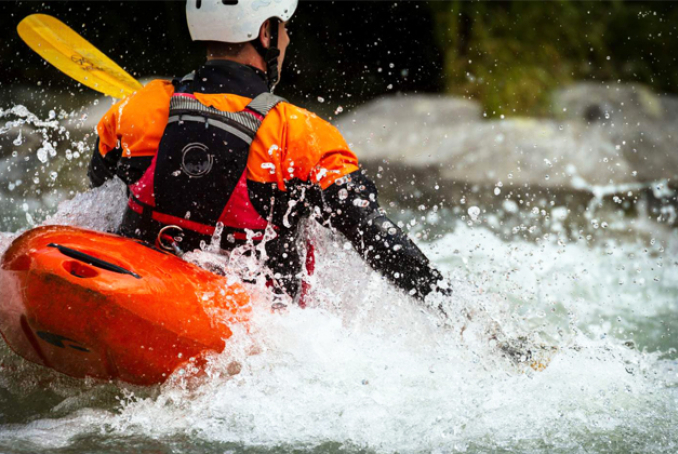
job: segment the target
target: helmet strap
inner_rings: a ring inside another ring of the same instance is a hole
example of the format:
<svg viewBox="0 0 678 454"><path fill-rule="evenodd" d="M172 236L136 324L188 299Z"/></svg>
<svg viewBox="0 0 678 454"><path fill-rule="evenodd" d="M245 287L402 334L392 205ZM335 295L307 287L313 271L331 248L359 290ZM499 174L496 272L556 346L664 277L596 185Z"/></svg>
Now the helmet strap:
<svg viewBox="0 0 678 454"><path fill-rule="evenodd" d="M280 51L278 47L278 33L280 20L276 18L271 18L269 21L270 40L268 49L264 47L259 37L251 42L253 46L262 57L264 59L266 66L266 75L269 89L272 93L279 79L278 59L280 55Z"/></svg>

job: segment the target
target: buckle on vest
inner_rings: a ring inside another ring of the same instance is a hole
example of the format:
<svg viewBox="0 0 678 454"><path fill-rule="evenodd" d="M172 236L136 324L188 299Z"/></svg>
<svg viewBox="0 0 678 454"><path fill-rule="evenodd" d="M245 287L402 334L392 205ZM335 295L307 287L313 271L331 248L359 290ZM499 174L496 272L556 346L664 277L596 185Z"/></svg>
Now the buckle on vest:
<svg viewBox="0 0 678 454"><path fill-rule="evenodd" d="M168 225L159 230L156 240L156 247L169 251L178 256L182 256L184 253L180 248L177 243L180 243L183 239L184 232L181 227L174 225ZM176 236L174 236L169 232L173 230L178 230Z"/></svg>

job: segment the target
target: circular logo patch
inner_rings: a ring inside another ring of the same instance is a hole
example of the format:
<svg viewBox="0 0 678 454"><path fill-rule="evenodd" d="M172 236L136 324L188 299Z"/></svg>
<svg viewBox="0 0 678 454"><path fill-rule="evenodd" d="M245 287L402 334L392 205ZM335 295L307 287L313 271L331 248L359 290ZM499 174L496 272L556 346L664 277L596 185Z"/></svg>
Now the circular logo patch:
<svg viewBox="0 0 678 454"><path fill-rule="evenodd" d="M190 143L183 148L182 153L182 158L181 167L184 173L192 177L200 177L206 175L211 171L213 164L213 157L209 152L209 148L205 145L201 143Z"/></svg>

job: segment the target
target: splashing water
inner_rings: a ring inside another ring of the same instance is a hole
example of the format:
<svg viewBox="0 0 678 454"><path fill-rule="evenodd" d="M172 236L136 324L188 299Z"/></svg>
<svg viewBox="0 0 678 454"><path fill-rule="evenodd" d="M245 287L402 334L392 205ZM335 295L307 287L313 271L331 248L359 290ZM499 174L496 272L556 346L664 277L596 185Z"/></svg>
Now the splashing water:
<svg viewBox="0 0 678 454"><path fill-rule="evenodd" d="M2 343L0 354L0 449L13 452L58 451L80 452L143 451L171 445L174 452L365 452L670 452L676 448L678 366L669 329L677 325L675 301L678 294L678 239L672 230L653 243L605 241L592 246L585 241L503 242L487 229L449 218L439 222L455 225L453 231L420 246L453 282L453 297L431 296L423 306L395 289L363 263L342 238L310 222L306 227L316 249L316 273L306 277L311 286L305 310L289 303L284 311L270 309L277 302L254 263L244 263L247 253L221 257L209 245L186 258L213 270L237 265L257 279L249 287L255 304L249 332L236 329L226 351L210 358L204 376L176 372L165 385L149 388L71 379L18 358ZM117 229L125 203L125 187L117 180L63 202L45 224L77 225L107 232ZM538 352L541 346L556 347L545 352L544 371L530 367L528 352ZM1 233L0 248L3 252L17 234ZM508 355L501 342L513 344L517 355ZM241 371L233 376L229 369L236 361ZM444 318L436 308L441 304L448 317Z"/></svg>
<svg viewBox="0 0 678 454"><path fill-rule="evenodd" d="M72 112L50 110L46 119L41 119L22 105L17 105L9 109L0 109L0 120L4 120L4 125L0 125L0 225L4 229L16 230L27 225L32 226L44 220L49 214L54 212L58 203L72 196L77 192L86 188L83 178L93 142L90 136L92 131L88 131L84 124L83 116ZM61 154L57 151L66 148Z"/></svg>
<svg viewBox="0 0 678 454"><path fill-rule="evenodd" d="M123 386L122 396L109 385L71 380L18 360L5 350L2 357L36 378L20 385L11 383L12 375L3 377L3 388L13 401L26 393L42 401L33 412L1 430L0 443L5 446L29 439L26 450L89 446L82 438L98 434L109 442L135 439L152 446L153 440L175 440L189 435L191 442L219 448L232 444L238 449L285 447L303 449L335 443L348 450L365 448L379 452L479 451L496 450L567 452L601 446L613 451L628 445L663 451L675 442L668 430L678 419L674 405L675 363L625 346L629 332L642 318L629 318L615 330L604 316L632 310L629 301L650 290L646 287L617 293L627 299L605 297L620 276L638 272L614 270L615 254L578 245L502 243L484 229L471 229L462 224L452 233L424 246L444 269L455 273L452 311L484 307L490 315L467 322L477 336L460 336L457 322L449 324L388 285L343 244L345 240L309 225L316 247L318 272L312 277L311 308L290 307L284 312L270 313L271 295L257 287L251 333L236 332L227 351L212 358L205 377L177 376L158 389L141 390ZM488 319L494 319L510 337L541 329L540 335L561 347L544 371L517 370L481 337ZM106 229L115 228L122 185L110 184L65 203L48 222ZM649 294L643 313L649 319L670 309L662 296ZM649 279L653 257L637 257L641 277ZM666 288L675 293L676 267L662 272ZM237 376L228 375L227 368L235 359L243 367ZM640 246L617 246L617 255ZM673 237L667 246L674 252L678 245ZM12 235L4 234L1 243L6 246Z"/></svg>

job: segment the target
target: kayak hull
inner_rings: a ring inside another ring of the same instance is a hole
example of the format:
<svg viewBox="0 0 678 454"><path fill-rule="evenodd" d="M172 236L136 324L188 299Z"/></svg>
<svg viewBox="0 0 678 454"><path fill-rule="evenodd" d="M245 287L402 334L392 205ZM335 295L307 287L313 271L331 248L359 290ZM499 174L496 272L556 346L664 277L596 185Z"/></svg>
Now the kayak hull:
<svg viewBox="0 0 678 454"><path fill-rule="evenodd" d="M142 385L162 383L175 370L189 361L197 363L209 352L222 352L235 326L247 326L251 308L249 294L238 284L206 271L171 254L167 254L130 239L72 227L50 226L29 230L14 241L0 260L0 332L9 346L22 357L74 377L93 377Z"/></svg>

